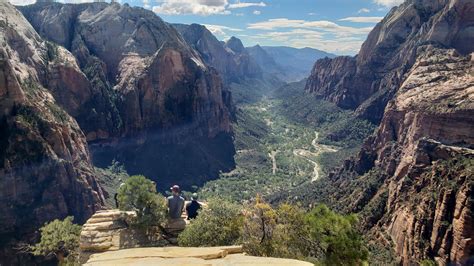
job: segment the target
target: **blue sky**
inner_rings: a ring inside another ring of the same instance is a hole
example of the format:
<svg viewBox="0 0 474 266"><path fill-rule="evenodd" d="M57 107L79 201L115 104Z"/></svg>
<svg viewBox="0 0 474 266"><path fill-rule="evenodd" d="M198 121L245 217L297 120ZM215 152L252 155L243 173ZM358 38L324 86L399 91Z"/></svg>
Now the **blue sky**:
<svg viewBox="0 0 474 266"><path fill-rule="evenodd" d="M183 0L162 0L147 5L166 21L180 23L197 23L206 25L219 39L226 39L232 36L236 36L242 40L247 47L257 44L266 45L282 45L296 47L312 47L338 54L356 54L370 31L393 6L399 4L401 0L263 0L259 1L249 0L197 0L193 1Z"/></svg>
<svg viewBox="0 0 474 266"><path fill-rule="evenodd" d="M403 0L239 0L121 0L122 3L128 3L133 6L140 6L154 11L166 21L173 23L196 23L203 24L221 40L225 40L232 36L240 38L246 46L261 45L280 45L296 47L311 47L338 54L355 55L370 31L394 5L400 4ZM35 0L9 0L17 4L24 4ZM89 0L59 0L63 2L86 2Z"/></svg>

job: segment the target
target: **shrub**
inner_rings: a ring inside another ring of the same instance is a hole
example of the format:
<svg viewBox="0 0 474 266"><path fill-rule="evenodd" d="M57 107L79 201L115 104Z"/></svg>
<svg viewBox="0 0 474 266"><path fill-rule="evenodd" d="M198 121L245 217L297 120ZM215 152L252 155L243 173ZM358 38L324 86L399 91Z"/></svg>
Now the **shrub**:
<svg viewBox="0 0 474 266"><path fill-rule="evenodd" d="M74 217L68 217L61 221L57 219L49 223L40 228L41 236L40 242L30 248L34 255L50 256L53 255L58 259L60 265L67 263L73 263L77 257L79 245L81 226L72 223Z"/></svg>
<svg viewBox="0 0 474 266"><path fill-rule="evenodd" d="M137 214L136 220L133 221L133 224L139 227L146 228L155 225L159 225L165 221L167 214L167 207L165 198L161 195L157 193L155 183L141 175L132 176L125 181L124 185L119 188L118 193L119 210L131 211L135 211Z"/></svg>
<svg viewBox="0 0 474 266"><path fill-rule="evenodd" d="M326 205L318 205L306 216L305 220L309 227L310 238L318 242L324 253L324 261L330 265L355 265L359 264L363 261L367 260L368 256L368 251L364 245L361 235L356 231L355 226L357 222L357 219L355 215L350 215L346 216L340 215L332 211Z"/></svg>
<svg viewBox="0 0 474 266"><path fill-rule="evenodd" d="M178 237L178 242L180 246L196 247L199 246L212 246L233 245L238 243L241 237L243 219L242 214L242 210L238 205L221 200L215 199L210 199L208 206L202 209L196 219L194 219Z"/></svg>
<svg viewBox="0 0 474 266"><path fill-rule="evenodd" d="M362 238L355 229L356 217L352 215L345 216L334 213L324 205L319 205L306 215L304 210L298 206L286 204L280 205L278 209L274 209L257 197L256 203L250 210L246 216L243 235L244 251L251 255L279 257L301 259L331 265L355 265L367 260L368 252L363 243Z"/></svg>
<svg viewBox="0 0 474 266"><path fill-rule="evenodd" d="M303 259L308 259L317 248L308 239L308 228L304 221L305 213L303 209L298 206L286 204L280 205L278 209L273 209L270 205L265 203L258 196L256 203L250 210L245 221L243 238L244 246L244 250L251 255L260 256L266 256L290 258Z"/></svg>

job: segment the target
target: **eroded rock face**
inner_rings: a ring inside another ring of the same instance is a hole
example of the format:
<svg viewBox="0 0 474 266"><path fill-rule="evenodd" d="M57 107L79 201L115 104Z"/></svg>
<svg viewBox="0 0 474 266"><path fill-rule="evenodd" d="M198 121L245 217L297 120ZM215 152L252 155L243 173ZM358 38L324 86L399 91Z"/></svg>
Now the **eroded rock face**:
<svg viewBox="0 0 474 266"><path fill-rule="evenodd" d="M102 191L94 178L94 173L85 137L75 120L59 107L52 95L45 87L50 83L51 79L46 73L53 68L58 71L53 73L55 82L59 84L67 82L70 77L82 77L71 54L66 49L58 49L54 62L50 61L48 44L44 42L22 15L9 3L0 3L0 41L3 45L0 49L0 207L2 214L0 220L0 234L2 241L0 251L0 262L21 263L21 258L10 249L20 241L31 241L35 236L35 231L46 222L71 215L75 217L75 222L82 223L104 204ZM76 97L79 104L82 98Z"/></svg>
<svg viewBox="0 0 474 266"><path fill-rule="evenodd" d="M464 56L451 49L442 49L429 45L419 48L417 59L395 97L388 105L381 123L375 135L366 140L357 158L347 161L339 171L330 175L329 184L317 198L346 212L359 212L364 229L386 246L391 246L404 265L411 265L425 259L433 259L443 266L452 263L468 263L474 251L472 219L473 221L474 151L474 84L472 55Z"/></svg>
<svg viewBox="0 0 474 266"><path fill-rule="evenodd" d="M379 224L383 230L387 230L395 244L395 249L406 264L414 260L432 256L441 264L452 262L465 263L474 252L473 231L472 225L473 213L472 193L474 182L473 168L474 156L474 79L472 75L473 65L471 56L461 56L454 50L437 49L431 46L419 48L419 56L413 67L394 100L388 104L382 123L374 140L370 144L370 151L375 157L374 165L389 175L385 183L388 193L385 216Z"/></svg>
<svg viewBox="0 0 474 266"><path fill-rule="evenodd" d="M359 116L378 123L382 118L385 106L395 93L403 82L406 74L410 69L419 55L417 51L419 46L428 43L435 43L443 47L451 47L463 54L470 54L473 50L472 44L474 20L471 15L474 5L472 1L462 0L443 0L437 1L409 0L394 9L372 30L357 56L353 58L339 58L317 62L307 83L306 90L314 93L320 97L334 102L342 107L357 110Z"/></svg>
<svg viewBox="0 0 474 266"><path fill-rule="evenodd" d="M72 76L66 70L53 72L57 76L78 80L74 86L65 87L58 82L53 83L59 88L51 91L69 113L75 117L87 137L96 164L105 167L114 159L121 161L131 174L143 174L158 181L158 185L162 190L176 182L188 187L199 184L218 175L219 171L226 171L234 167L232 136L230 121L231 95L224 87L217 71L207 65L198 52L191 47L175 29L163 21L151 11L119 4L93 3L76 5L53 3L40 3L20 8L25 16L43 37L67 48L75 57L83 76Z"/></svg>

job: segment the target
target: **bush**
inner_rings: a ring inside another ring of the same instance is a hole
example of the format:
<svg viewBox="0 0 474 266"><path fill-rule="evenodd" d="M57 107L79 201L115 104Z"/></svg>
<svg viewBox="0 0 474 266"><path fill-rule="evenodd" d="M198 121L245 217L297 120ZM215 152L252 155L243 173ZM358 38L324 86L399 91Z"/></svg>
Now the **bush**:
<svg viewBox="0 0 474 266"><path fill-rule="evenodd" d="M81 226L72 223L74 217L68 217L61 221L57 219L49 223L40 228L41 234L41 239L39 243L31 247L31 250L34 255L49 256L54 255L58 260L60 265L67 263L74 263L78 255L78 251L80 238Z"/></svg>
<svg viewBox="0 0 474 266"><path fill-rule="evenodd" d="M289 258L302 259L309 259L318 248L310 241L308 241L308 227L305 223L305 213L303 209L298 206L286 204L280 205L278 209L273 209L270 205L265 203L258 197L256 203L250 210L245 221L243 234L244 250L249 254L257 256L265 256Z"/></svg>
<svg viewBox="0 0 474 266"><path fill-rule="evenodd" d="M155 225L159 225L164 222L167 216L167 205L164 196L157 193L155 183L141 175L138 175L130 177L118 191L118 201L120 210L131 211L135 211L137 214L137 218L133 222L134 225L145 228Z"/></svg>
<svg viewBox="0 0 474 266"><path fill-rule="evenodd" d="M301 259L329 265L355 265L367 260L368 252L363 243L362 238L355 229L356 217L352 215L345 216L334 213L324 205L319 205L308 214L300 207L283 203L278 209L274 209L257 197L257 202L250 210L245 219L243 237L244 251L251 255Z"/></svg>
<svg viewBox="0 0 474 266"><path fill-rule="evenodd" d="M361 235L356 231L355 226L357 222L357 219L355 215L350 215L346 216L340 215L332 211L326 205L318 205L306 216L305 220L309 227L310 238L318 242L325 255L324 262L330 265L357 265L368 259L368 251L364 245Z"/></svg>
<svg viewBox="0 0 474 266"><path fill-rule="evenodd" d="M180 246L194 247L205 246L218 246L238 244L241 237L242 227L243 221L242 210L239 206L222 200L213 199L209 201L208 206L200 210L199 214L196 219L192 220L190 224L186 228L178 237L178 242Z"/></svg>

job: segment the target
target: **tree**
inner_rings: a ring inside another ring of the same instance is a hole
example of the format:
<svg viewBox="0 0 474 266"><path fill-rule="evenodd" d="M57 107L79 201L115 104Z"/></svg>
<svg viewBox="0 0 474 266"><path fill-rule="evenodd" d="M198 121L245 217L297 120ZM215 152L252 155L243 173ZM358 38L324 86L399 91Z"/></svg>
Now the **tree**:
<svg viewBox="0 0 474 266"><path fill-rule="evenodd" d="M263 202L259 195L257 198L256 203L248 212L245 218L243 239L244 245L244 250L251 255L304 259L311 256L314 246L312 242L308 240L308 229L304 219L305 213L303 209L296 205L284 204L280 205L277 209L273 209L269 204Z"/></svg>
<svg viewBox="0 0 474 266"><path fill-rule="evenodd" d="M73 224L73 217L68 217L61 221L57 219L49 223L40 228L41 236L40 242L30 248L34 255L50 256L53 255L58 259L60 266L68 262L74 261L78 254L79 243L80 239L81 226L79 225Z"/></svg>
<svg viewBox="0 0 474 266"><path fill-rule="evenodd" d="M208 206L202 209L196 219L192 220L190 224L186 228L178 237L178 242L180 246L196 247L199 246L212 246L233 245L238 243L241 236L243 219L242 214L242 209L237 205L222 200L212 199L209 202Z"/></svg>
<svg viewBox="0 0 474 266"><path fill-rule="evenodd" d="M165 221L167 214L166 200L163 196L157 193L155 183L140 174L135 176L131 176L118 190L118 201L120 210L131 211L135 211L137 214L136 220L133 221L134 225L144 228L155 225L159 225Z"/></svg>
<svg viewBox="0 0 474 266"><path fill-rule="evenodd" d="M277 223L277 212L268 204L263 202L259 194L257 195L256 202L254 206L246 213L246 217L244 225L244 232L243 236L244 244L244 250L248 253L255 256L274 256L276 247L273 236Z"/></svg>
<svg viewBox="0 0 474 266"><path fill-rule="evenodd" d="M306 215L305 221L309 227L310 238L318 242L324 253L324 262L329 265L357 265L368 259L368 251L364 245L362 237L355 228L357 221L357 217L353 215L342 216L332 211L325 205L317 205L311 212Z"/></svg>
<svg viewBox="0 0 474 266"><path fill-rule="evenodd" d="M355 265L367 260L368 252L363 243L362 238L355 228L357 220L355 215L344 216L333 212L324 205L319 205L307 214L302 208L296 205L283 204L274 210L270 205L263 202L261 198L257 196L256 204L247 212L244 225L243 240L244 251L251 255L301 259L329 265Z"/></svg>

